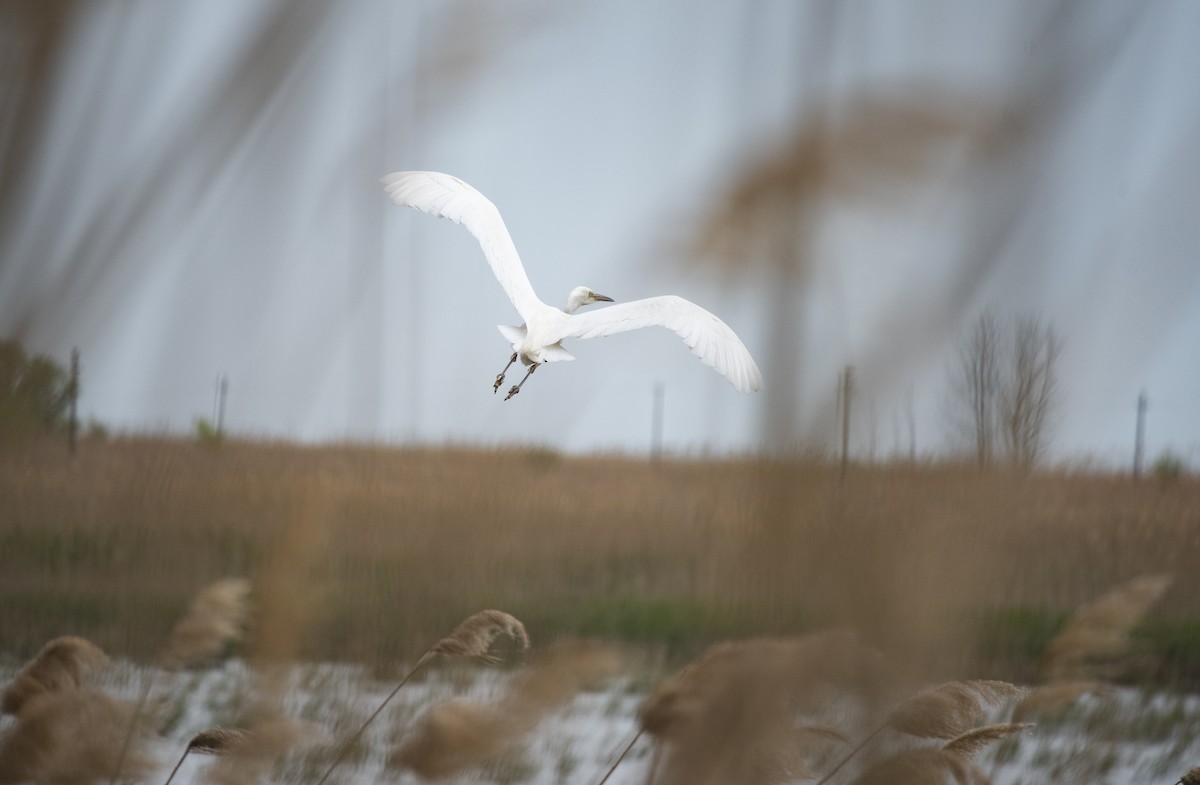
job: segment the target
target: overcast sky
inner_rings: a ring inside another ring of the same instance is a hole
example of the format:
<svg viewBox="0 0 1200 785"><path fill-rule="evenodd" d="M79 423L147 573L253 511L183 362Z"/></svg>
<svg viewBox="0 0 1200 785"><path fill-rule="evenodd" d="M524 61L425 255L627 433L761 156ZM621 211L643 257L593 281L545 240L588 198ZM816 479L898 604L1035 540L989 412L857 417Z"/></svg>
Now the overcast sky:
<svg viewBox="0 0 1200 785"><path fill-rule="evenodd" d="M1063 407L1054 432L1053 456L1126 464L1132 453L1136 396L1148 391L1148 456L1171 449L1200 464L1200 54L1200 6L1192 2L590 2L426 2L267 0L92 0L63 6L65 24L49 51L23 40L38 21L9 25L9 73L46 50L52 63L20 117L4 115L6 185L0 215L0 332L64 360L79 346L84 368L83 412L117 429L191 431L196 417L212 417L216 378L228 375L227 427L238 434L287 438L533 444L574 451L648 449L654 388L663 385L667 449L691 452L834 444L837 374L852 364L858 377L853 443L859 455L918 452L947 449L947 365L979 312L1042 317L1061 334ZM578 361L546 367L510 402L490 389L510 350L494 326L519 321L463 228L391 205L376 179L398 169L441 169L471 182L501 209L537 291L555 305L578 283L621 300L674 292L706 306L733 327L760 361L768 391L740 395L662 329L569 345ZM698 262L693 250L738 183L815 127L832 128L842 150L831 185L804 204L796 269L784 275L747 250ZM935 130L894 127L878 107L937 106Z"/></svg>

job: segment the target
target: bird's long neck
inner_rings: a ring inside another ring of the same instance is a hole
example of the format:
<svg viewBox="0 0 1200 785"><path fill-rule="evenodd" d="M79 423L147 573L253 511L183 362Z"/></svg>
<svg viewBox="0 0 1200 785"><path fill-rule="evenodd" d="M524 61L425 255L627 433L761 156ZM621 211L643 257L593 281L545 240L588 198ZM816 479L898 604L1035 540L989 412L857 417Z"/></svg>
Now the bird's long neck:
<svg viewBox="0 0 1200 785"><path fill-rule="evenodd" d="M568 314L572 314L585 303L583 298L573 293L569 296L565 306L561 309Z"/></svg>

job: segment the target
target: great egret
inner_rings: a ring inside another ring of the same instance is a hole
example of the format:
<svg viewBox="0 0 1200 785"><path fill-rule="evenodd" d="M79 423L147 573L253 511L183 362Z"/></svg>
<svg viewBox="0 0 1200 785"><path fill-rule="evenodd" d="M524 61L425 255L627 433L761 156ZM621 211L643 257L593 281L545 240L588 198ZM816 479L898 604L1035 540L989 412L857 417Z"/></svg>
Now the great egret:
<svg viewBox="0 0 1200 785"><path fill-rule="evenodd" d="M582 285L572 290L562 310L545 304L536 296L499 211L488 199L464 181L441 172L395 172L380 179L393 202L462 224L480 243L490 267L525 323L519 327L501 325L497 327L514 349L506 367L496 377L492 392L498 391L508 370L518 359L529 368L521 382L511 387L505 400L514 396L542 363L576 359L560 345L564 339L601 337L648 326L661 326L673 330L702 362L724 376L740 392L758 391L762 385L761 373L749 352L731 328L712 313L681 297L670 295L647 298L584 313L575 313L581 306L613 300Z"/></svg>

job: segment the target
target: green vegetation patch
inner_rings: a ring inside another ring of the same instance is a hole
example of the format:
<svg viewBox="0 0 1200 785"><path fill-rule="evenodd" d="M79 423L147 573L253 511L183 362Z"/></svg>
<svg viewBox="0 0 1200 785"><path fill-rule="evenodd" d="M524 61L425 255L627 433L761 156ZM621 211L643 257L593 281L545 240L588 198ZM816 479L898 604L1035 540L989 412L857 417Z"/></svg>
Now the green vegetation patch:
<svg viewBox="0 0 1200 785"><path fill-rule="evenodd" d="M1200 618L1193 618L1171 621L1147 621L1133 631L1133 639L1153 653L1159 663L1159 680L1172 685L1189 689L1200 688Z"/></svg>
<svg viewBox="0 0 1200 785"><path fill-rule="evenodd" d="M1015 659L1038 660L1049 641L1064 627L1069 613L1037 607L1013 607L982 610L973 616L969 623L978 655L990 659L1008 660Z"/></svg>
<svg viewBox="0 0 1200 785"><path fill-rule="evenodd" d="M50 573L73 572L85 567L108 568L143 561L147 558L145 540L130 536L112 528L92 530L79 527L17 526L0 531L0 568L42 569Z"/></svg>
<svg viewBox="0 0 1200 785"><path fill-rule="evenodd" d="M644 598L625 595L585 601L574 613L575 623L573 633L585 637L599 637L666 645L670 651L695 648L723 639L751 635L761 628L754 614L728 606L716 606L685 597Z"/></svg>
<svg viewBox="0 0 1200 785"><path fill-rule="evenodd" d="M973 655L985 668L988 673L1010 680L1032 681L1036 676L1038 662L1048 643L1064 627L1069 613L1032 606L1009 607L982 609L968 615L964 625L964 635L973 651Z"/></svg>
<svg viewBox="0 0 1200 785"><path fill-rule="evenodd" d="M90 639L106 651L130 653L146 656L154 654L162 644L174 623L185 611L174 598L151 592L142 593L110 592L84 586L61 586L0 592L0 649L25 659L34 655L47 640L64 635L77 635Z"/></svg>
<svg viewBox="0 0 1200 785"><path fill-rule="evenodd" d="M1033 679L1039 660L1051 639L1063 629L1069 616L1068 612L1028 606L982 610L970 616L967 625L976 656L1001 668L1010 678ZM1130 636L1130 646L1126 657L1130 674L1175 686L1190 688L1200 687L1200 617L1178 620L1149 620L1135 627Z"/></svg>

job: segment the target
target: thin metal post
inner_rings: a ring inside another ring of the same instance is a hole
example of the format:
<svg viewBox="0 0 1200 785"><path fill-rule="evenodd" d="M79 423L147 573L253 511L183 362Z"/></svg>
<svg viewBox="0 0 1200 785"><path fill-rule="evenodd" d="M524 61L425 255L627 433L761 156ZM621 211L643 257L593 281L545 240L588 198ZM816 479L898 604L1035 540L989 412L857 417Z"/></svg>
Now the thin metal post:
<svg viewBox="0 0 1200 785"><path fill-rule="evenodd" d="M656 462L661 459L664 412L664 385L660 382L655 384L653 395L651 426L651 440L650 457L652 462Z"/></svg>
<svg viewBox="0 0 1200 785"><path fill-rule="evenodd" d="M71 455L75 455L76 449L78 426L78 412L77 407L80 385L79 378L80 374L79 361L79 348L73 348L71 355L69 390L68 448Z"/></svg>
<svg viewBox="0 0 1200 785"><path fill-rule="evenodd" d="M219 439L224 433L224 420L226 401L228 389L228 379L226 374L220 374L217 380L214 404L214 426L216 435Z"/></svg>
<svg viewBox="0 0 1200 785"><path fill-rule="evenodd" d="M851 404L854 391L853 366L845 366L841 388L841 408L842 418L840 479L844 481L848 465L848 454Z"/></svg>
<svg viewBox="0 0 1200 785"><path fill-rule="evenodd" d="M1133 467L1133 478L1137 479L1141 476L1143 469L1144 443L1145 418L1148 405L1148 400L1144 388L1139 395L1137 403L1137 418Z"/></svg>

